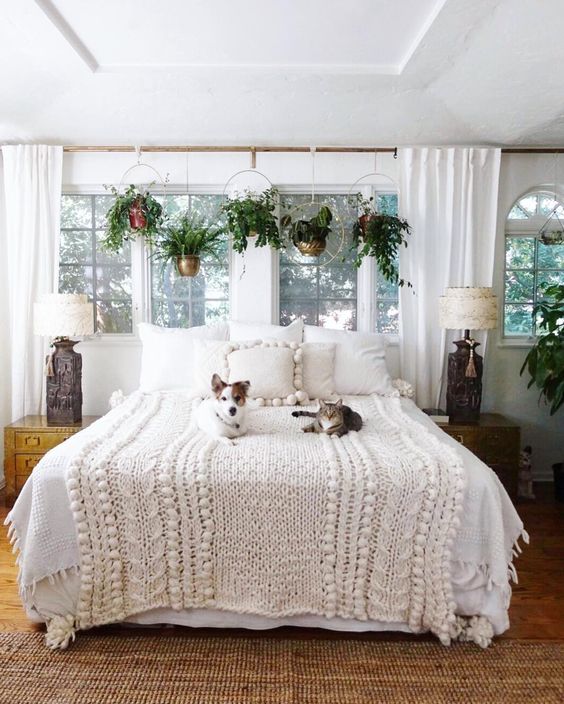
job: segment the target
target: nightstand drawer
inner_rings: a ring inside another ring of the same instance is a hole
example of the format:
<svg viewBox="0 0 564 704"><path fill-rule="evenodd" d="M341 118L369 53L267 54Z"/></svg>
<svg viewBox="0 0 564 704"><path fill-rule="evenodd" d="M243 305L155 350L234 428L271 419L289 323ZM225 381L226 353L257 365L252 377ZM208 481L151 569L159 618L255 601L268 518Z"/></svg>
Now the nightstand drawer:
<svg viewBox="0 0 564 704"><path fill-rule="evenodd" d="M16 477L28 477L44 455L20 454L15 455L15 469Z"/></svg>
<svg viewBox="0 0 564 704"><path fill-rule="evenodd" d="M441 429L445 431L449 435L462 445L475 454L482 455L483 444L481 438L481 434L479 428L451 428L447 425L441 425Z"/></svg>
<svg viewBox="0 0 564 704"><path fill-rule="evenodd" d="M43 453L55 447L63 441L69 438L74 433L46 432L38 432L16 431L15 436L15 447L16 451L23 451Z"/></svg>
<svg viewBox="0 0 564 704"><path fill-rule="evenodd" d="M518 462L519 444L519 430L512 428L498 428L490 430L485 439L485 460L487 464L505 463Z"/></svg>

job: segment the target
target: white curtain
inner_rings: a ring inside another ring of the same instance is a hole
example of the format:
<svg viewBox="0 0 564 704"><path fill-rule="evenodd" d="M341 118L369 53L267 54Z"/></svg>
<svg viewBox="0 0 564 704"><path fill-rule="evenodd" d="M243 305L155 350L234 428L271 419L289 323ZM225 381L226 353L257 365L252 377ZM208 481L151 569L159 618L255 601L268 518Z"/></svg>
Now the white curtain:
<svg viewBox="0 0 564 704"><path fill-rule="evenodd" d="M455 349L451 341L460 337L457 331L446 332L438 326L438 299L447 286L492 286L501 149L469 148L408 148L400 150L400 214L413 226L408 246L402 249L400 257L401 276L413 284L413 291L404 286L400 291L400 344L401 376L414 385L417 404L421 407L439 407L446 354ZM477 337L485 346L485 334Z"/></svg>
<svg viewBox="0 0 564 704"><path fill-rule="evenodd" d="M62 147L39 145L2 146L4 193L4 224L0 233L0 250L2 254L0 275L4 282L4 340L5 349L0 359L3 390L9 400L4 406L9 422L28 414L44 413L44 355L46 351L46 340L33 334L33 304L41 294L57 292L58 255L62 174Z"/></svg>

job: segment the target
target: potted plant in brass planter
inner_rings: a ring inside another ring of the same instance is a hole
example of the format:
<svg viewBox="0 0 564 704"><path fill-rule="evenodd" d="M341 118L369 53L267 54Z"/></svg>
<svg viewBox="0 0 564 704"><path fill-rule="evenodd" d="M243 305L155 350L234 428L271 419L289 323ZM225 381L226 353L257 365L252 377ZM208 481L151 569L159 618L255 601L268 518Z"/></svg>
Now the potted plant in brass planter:
<svg viewBox="0 0 564 704"><path fill-rule="evenodd" d="M102 245L107 251L118 252L123 248L124 242L133 240L139 236L143 236L149 243L153 243L158 234L163 222L163 207L148 191L144 191L132 184L121 195L114 186L107 188L116 198L106 215L106 230Z"/></svg>
<svg viewBox="0 0 564 704"><path fill-rule="evenodd" d="M227 228L232 238L233 250L241 254L247 249L248 238L255 238L255 247L270 246L275 249L280 249L284 246L281 237L275 213L279 195L277 189L273 187L259 193L248 190L225 201L222 206L221 210L227 217Z"/></svg>
<svg viewBox="0 0 564 704"><path fill-rule="evenodd" d="M209 227L198 217L190 213L185 213L179 219L165 227L160 238L156 242L154 251L152 256L164 262L175 261L179 276L196 277L200 269L201 257L208 255L218 258L217 253L221 238L225 232L221 229Z"/></svg>
<svg viewBox="0 0 564 704"><path fill-rule="evenodd" d="M299 219L293 220L290 214L285 215L281 220L281 226L289 231L290 239L302 255L310 257L318 257L325 251L327 238L331 232L330 224L333 218L330 208L328 206L322 205L314 216L309 219Z"/></svg>
<svg viewBox="0 0 564 704"><path fill-rule="evenodd" d="M394 215L377 212L374 206L373 198L365 199L358 193L357 197L357 205L361 213L352 228L352 249L356 251L354 265L359 268L365 256L369 256L375 259L379 271L388 282L402 286L406 285L411 288L412 284L399 277L398 264L398 255L401 245L407 246L407 237L410 233L411 229L407 221Z"/></svg>

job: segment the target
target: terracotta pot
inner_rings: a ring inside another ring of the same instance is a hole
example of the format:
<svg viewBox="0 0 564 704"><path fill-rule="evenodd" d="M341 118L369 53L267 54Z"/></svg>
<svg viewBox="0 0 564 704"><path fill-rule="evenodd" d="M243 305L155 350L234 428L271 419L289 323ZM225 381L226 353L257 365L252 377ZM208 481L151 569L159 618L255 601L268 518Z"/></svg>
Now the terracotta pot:
<svg viewBox="0 0 564 704"><path fill-rule="evenodd" d="M143 212L142 207L142 198L137 198L131 206L129 212L129 218L130 226L132 230L140 230L146 228L147 224L147 220Z"/></svg>
<svg viewBox="0 0 564 704"><path fill-rule="evenodd" d="M324 239L314 239L308 242L297 242L296 246L302 255L310 257L318 257L325 251L326 247L326 243Z"/></svg>
<svg viewBox="0 0 564 704"><path fill-rule="evenodd" d="M194 277L199 273L200 267L200 257L193 255L186 255L182 256L178 256L176 260L178 272L181 276Z"/></svg>
<svg viewBox="0 0 564 704"><path fill-rule="evenodd" d="M365 236L367 228L369 223L377 218L377 215L371 214L365 214L360 216L359 216L358 220L361 231L363 236Z"/></svg>
<svg viewBox="0 0 564 704"><path fill-rule="evenodd" d="M252 238L258 235L257 231L253 230L250 230L247 236L248 238Z"/></svg>

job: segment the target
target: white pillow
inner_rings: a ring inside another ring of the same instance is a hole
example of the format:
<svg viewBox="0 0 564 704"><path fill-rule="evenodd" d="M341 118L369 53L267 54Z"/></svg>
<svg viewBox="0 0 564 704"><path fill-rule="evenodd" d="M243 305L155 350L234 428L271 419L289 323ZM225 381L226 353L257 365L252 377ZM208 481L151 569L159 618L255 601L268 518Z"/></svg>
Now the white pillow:
<svg viewBox="0 0 564 704"><path fill-rule="evenodd" d="M304 322L300 317L287 326L283 326L257 323L248 323L233 321L229 321L229 339L233 341L238 341L270 339L283 340L289 342L302 343Z"/></svg>
<svg viewBox="0 0 564 704"><path fill-rule="evenodd" d="M227 340L228 330L227 322L215 325L186 328L166 328L146 323L140 323L138 327L139 335L143 345L140 381L140 391L147 392L162 390L185 389L193 386L193 373L194 359L193 348L194 340L202 338L216 340Z"/></svg>
<svg viewBox="0 0 564 704"><path fill-rule="evenodd" d="M301 346L294 342L276 341L229 342L223 343L206 340L199 340L194 343L195 372L194 379L195 391L206 396L211 395L211 376L217 372L223 380L232 383L236 381L250 381L249 397L257 399L258 405L291 405L308 402L308 397L303 387L302 355Z"/></svg>
<svg viewBox="0 0 564 704"><path fill-rule="evenodd" d="M336 344L332 343L314 343L308 342L301 345L303 353L302 361L303 367L303 387L305 391L310 399L326 399L334 395L335 391L334 372L334 365Z"/></svg>
<svg viewBox="0 0 564 704"><path fill-rule="evenodd" d="M376 393L383 395L397 395L386 367L385 356L385 335L336 330L319 327L305 325L304 338L305 342L332 342L336 344L334 380L336 394L365 395Z"/></svg>

